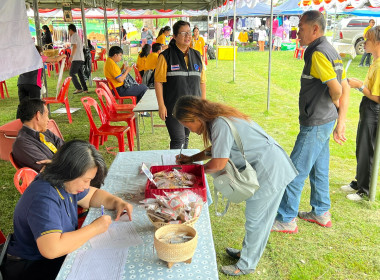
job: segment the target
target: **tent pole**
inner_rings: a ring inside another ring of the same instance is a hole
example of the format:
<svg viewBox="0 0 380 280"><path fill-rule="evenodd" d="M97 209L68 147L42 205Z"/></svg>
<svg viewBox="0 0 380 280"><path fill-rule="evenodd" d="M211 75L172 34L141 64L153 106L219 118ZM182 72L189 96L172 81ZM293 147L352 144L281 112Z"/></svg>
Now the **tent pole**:
<svg viewBox="0 0 380 280"><path fill-rule="evenodd" d="M218 31L218 7L215 9L217 10L216 13L216 36L215 34L216 38L216 69L218 66L218 36L219 38Z"/></svg>
<svg viewBox="0 0 380 280"><path fill-rule="evenodd" d="M380 128L380 122L378 122L377 129L375 147L374 154L373 163L370 180L369 195L369 201L372 202L375 200L377 184L378 172L379 168L380 154L380 134L379 136Z"/></svg>
<svg viewBox="0 0 380 280"><path fill-rule="evenodd" d="M120 41L120 48L122 45L123 29L122 27L120 15L120 6L121 6L119 3L118 8L118 23L119 27Z"/></svg>
<svg viewBox="0 0 380 280"><path fill-rule="evenodd" d="M267 110L269 113L270 101L270 93L271 75L271 66L272 48L272 38L273 32L272 28L273 20L273 0L271 0L271 6L270 13L271 11L270 18L270 26L269 45L269 54L268 73L268 79L267 98Z"/></svg>
<svg viewBox="0 0 380 280"><path fill-rule="evenodd" d="M236 39L236 1L238 0L234 0L234 10L233 27L233 81L235 81L236 65L236 55L235 51L236 43L235 37Z"/></svg>
<svg viewBox="0 0 380 280"><path fill-rule="evenodd" d="M210 17L210 13L208 10L207 23L207 44L209 44L209 25Z"/></svg>
<svg viewBox="0 0 380 280"><path fill-rule="evenodd" d="M83 38L85 50L89 48L87 38L86 23L85 16L84 5L83 0L80 0L80 4L82 20L83 34ZM92 85L92 71L90 71L89 84L91 87Z"/></svg>
<svg viewBox="0 0 380 280"><path fill-rule="evenodd" d="M104 17L105 31L106 47L106 52L108 55L109 49L109 39L108 35L107 18L107 10L106 12L107 5L106 7L107 0L104 0Z"/></svg>
<svg viewBox="0 0 380 280"><path fill-rule="evenodd" d="M39 11L38 4L37 0L34 0L33 3L34 16L36 33L36 42L39 46L43 47L42 44L41 32L40 28L40 24ZM45 66L43 62L42 72L43 71L42 76L43 74L44 83L46 91L45 96L46 97L48 97L48 92L47 81L46 77ZM47 106L49 113L49 118L51 117L50 110L50 104L47 105Z"/></svg>

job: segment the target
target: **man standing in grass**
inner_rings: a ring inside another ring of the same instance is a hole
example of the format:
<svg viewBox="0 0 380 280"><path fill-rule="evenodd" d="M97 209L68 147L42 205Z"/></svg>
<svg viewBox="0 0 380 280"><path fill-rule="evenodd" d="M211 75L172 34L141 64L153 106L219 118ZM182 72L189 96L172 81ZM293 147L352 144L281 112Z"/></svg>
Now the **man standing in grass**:
<svg viewBox="0 0 380 280"><path fill-rule="evenodd" d="M299 112L300 131L290 157L299 174L287 187L279 207L277 216L271 231L290 233L298 233L296 221L297 211L299 218L326 227L332 227L331 221L329 189L329 142L330 136L337 118L337 124L333 133L334 140L341 145L345 140L345 124L349 93L350 89L346 78L341 58L324 36L324 32L326 24L323 15L317 11L306 11L300 20L298 36L302 46L308 46L304 55L305 65L301 77L301 86L299 100ZM310 203L312 207L312 212L298 212L301 194L305 180L309 175L311 188Z"/></svg>

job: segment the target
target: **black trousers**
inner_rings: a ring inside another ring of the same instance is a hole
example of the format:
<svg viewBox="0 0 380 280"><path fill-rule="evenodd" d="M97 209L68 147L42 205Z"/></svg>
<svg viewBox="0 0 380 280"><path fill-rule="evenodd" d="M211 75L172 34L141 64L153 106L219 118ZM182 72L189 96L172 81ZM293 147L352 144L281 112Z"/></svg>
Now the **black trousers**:
<svg viewBox="0 0 380 280"><path fill-rule="evenodd" d="M373 159L375 146L376 132L377 132L378 116L380 108L380 104L377 103L364 96L362 99L360 106L360 117L358 125L356 143L356 154L357 164L356 177L357 181L358 193L369 194L369 186L372 168Z"/></svg>
<svg viewBox="0 0 380 280"><path fill-rule="evenodd" d="M364 52L364 55L363 53L360 63L358 64L363 66L364 61L366 60L366 61L365 65L368 66L371 64L371 53L368 53Z"/></svg>
<svg viewBox="0 0 380 280"><path fill-rule="evenodd" d="M78 90L82 90L87 91L88 89L85 81L82 64L85 62L81 61L72 61L70 71L70 76L72 77L72 81L74 85L74 87ZM80 83L79 84L77 76L77 73L80 81Z"/></svg>
<svg viewBox="0 0 380 280"><path fill-rule="evenodd" d="M21 102L24 98L35 99L40 99L41 97L41 88L38 86L36 85L27 84L23 85L18 85L18 93L19 101Z"/></svg>
<svg viewBox="0 0 380 280"><path fill-rule="evenodd" d="M14 260L7 257L1 269L2 274L4 280L21 280L25 279L32 280L54 280L58 274L65 257L65 256L58 258L50 260L51 259L33 260L27 260L23 259L19 260Z"/></svg>
<svg viewBox="0 0 380 280"><path fill-rule="evenodd" d="M167 116L165 121L166 125L170 138L170 149L180 149L182 144L184 144L183 148L187 150L189 139L190 130L183 126L178 120L173 117L171 112L169 113L168 111L168 116Z"/></svg>
<svg viewBox="0 0 380 280"><path fill-rule="evenodd" d="M143 84L138 84L140 85L133 85L128 88L121 86L117 88L116 89L119 95L122 96L136 96L137 101L138 103L148 89L148 87L147 86Z"/></svg>

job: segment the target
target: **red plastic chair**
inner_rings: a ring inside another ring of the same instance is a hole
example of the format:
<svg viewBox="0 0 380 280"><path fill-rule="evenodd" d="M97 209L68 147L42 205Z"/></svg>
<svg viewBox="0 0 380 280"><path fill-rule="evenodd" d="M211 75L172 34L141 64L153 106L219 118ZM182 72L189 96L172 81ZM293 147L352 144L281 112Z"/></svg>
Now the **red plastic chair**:
<svg viewBox="0 0 380 280"><path fill-rule="evenodd" d="M135 73L135 79L138 84L142 84L142 78L140 73L135 64L133 64L133 68Z"/></svg>
<svg viewBox="0 0 380 280"><path fill-rule="evenodd" d="M14 176L14 184L16 188L20 193L21 194L23 194L25 190L30 184L38 173L34 170L30 168L26 167L20 168L22 169L17 170Z"/></svg>
<svg viewBox="0 0 380 280"><path fill-rule="evenodd" d="M6 82L4 81L0 81L0 90L1 98L4 99L5 97L3 87L3 85L7 94L8 99L9 98L9 94L7 89Z"/></svg>
<svg viewBox="0 0 380 280"><path fill-rule="evenodd" d="M69 123L72 123L72 118L70 110L69 102L68 97L68 91L71 79L71 77L67 77L64 81L61 87L61 89L57 97L46 97L42 99L47 103L45 104L58 104L60 103L65 105Z"/></svg>
<svg viewBox="0 0 380 280"><path fill-rule="evenodd" d="M130 128L128 138L132 143L131 142L133 148L134 145L134 140L133 138L136 133L135 130L135 116L133 112L123 113L117 112L117 111L111 99L106 91L102 89L96 89L96 91L104 113L105 113L106 117L109 122L115 122L126 121L128 125L131 129Z"/></svg>
<svg viewBox="0 0 380 280"><path fill-rule="evenodd" d="M6 238L2 231L0 229L0 245L5 243L6 239Z"/></svg>
<svg viewBox="0 0 380 280"><path fill-rule="evenodd" d="M116 99L118 100L119 104L123 104L123 101L129 99L131 100L133 105L136 105L137 101L136 97L134 96L120 96L117 91L115 87L109 79L107 78L108 85L110 89L112 89L113 92Z"/></svg>
<svg viewBox="0 0 380 280"><path fill-rule="evenodd" d="M96 50L95 52L95 50L91 50L93 51L89 51L91 52L92 66L92 72L97 71L97 63L95 59Z"/></svg>
<svg viewBox="0 0 380 280"><path fill-rule="evenodd" d="M14 160L12 152L9 154L9 159L13 167L17 170L19 170L21 167L17 165L15 161Z"/></svg>
<svg viewBox="0 0 380 280"><path fill-rule="evenodd" d="M100 61L101 61L105 62L106 60L106 49L104 48L102 48L98 58L94 60L96 70L97 68L98 70L98 67L97 62Z"/></svg>
<svg viewBox="0 0 380 280"><path fill-rule="evenodd" d="M108 95L113 105L114 110L116 110L116 112L121 112L123 111L132 112L136 105L132 104L121 104L117 103L115 98L110 89L107 85L106 83L100 82L99 84L99 88L104 90Z"/></svg>
<svg viewBox="0 0 380 280"><path fill-rule="evenodd" d="M110 135L117 137L118 141L119 148L119 152L125 152L124 140L124 136L128 130L131 129L127 126L113 126L109 125L105 115L98 104L93 98L89 97L82 97L81 101L84 107L90 122L90 127L89 142L94 145L96 149L99 149L99 143L101 139L103 145L103 140L106 141L106 137ZM92 114L91 107L93 107L100 118L101 124L98 128L96 125ZM133 147L131 143L130 139L128 139L129 150L132 151Z"/></svg>
<svg viewBox="0 0 380 280"><path fill-rule="evenodd" d="M297 58L297 60L299 55L300 55L300 59L303 59L303 55L304 55L305 48L302 47L302 45L301 47L299 43L300 39L296 39L296 48L294 54L294 58Z"/></svg>

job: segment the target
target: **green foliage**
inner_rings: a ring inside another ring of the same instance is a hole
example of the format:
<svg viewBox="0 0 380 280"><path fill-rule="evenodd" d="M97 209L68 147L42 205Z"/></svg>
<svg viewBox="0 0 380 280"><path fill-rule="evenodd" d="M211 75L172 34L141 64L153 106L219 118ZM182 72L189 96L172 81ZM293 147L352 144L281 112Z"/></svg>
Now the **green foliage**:
<svg viewBox="0 0 380 280"><path fill-rule="evenodd" d="M380 279L380 256L379 249L380 217L379 203L380 195L378 191L375 204L364 201L355 203L346 199L344 194L339 188L354 178L356 169L355 142L359 105L362 95L351 89L350 106L347 117L346 130L347 142L341 146L331 140L330 149L330 183L332 208L331 208L333 227L328 229L303 221L298 221L299 233L295 235L276 233L271 234L266 248L254 275L243 276L239 279ZM218 61L212 60L207 67L207 98L213 101L226 103L246 113L280 143L287 153L291 152L299 129L298 118L298 95L303 61L293 58L293 52L274 52L272 56L272 67L269 111L267 110L268 52L239 52L237 56L235 82L233 82L233 61ZM216 255L219 266L233 264L233 260L226 256L224 247L240 248L244 235L244 214L245 204L231 206L227 215L223 218L215 217L212 205L210 212ZM13 231L12 220L13 210L20 196L13 185L14 169L8 161L0 161L0 170L2 174L0 181L0 229L6 233ZM82 109L72 114L73 123L69 125L66 114L53 114L52 118L56 121L66 141L77 138L88 140L89 127L87 117L80 102L81 94L73 95L74 88L71 84L69 98L71 107ZM141 138L141 150L169 149L169 137L165 127L154 128L153 135L149 118L140 118ZM18 102L17 91L17 77L7 80L7 84L11 97L0 101L0 123L4 124L14 119ZM364 79L368 68L357 68L360 56L353 61L348 72L348 76ZM310 187L307 179L301 199L300 210L309 210ZM203 149L201 137L191 133L189 148ZM54 74L48 80L49 96L55 95L56 78ZM100 151L105 158L108 165L112 163L114 156L106 152L105 146L101 146ZM117 142L113 136L105 143L109 147L117 147ZM92 76L102 77L103 64L99 63L99 71ZM94 89L95 83L90 89L89 96L97 99ZM155 113L154 120L155 124L164 124ZM51 105L52 111L63 106ZM220 279L233 279L220 274ZM213 188L211 176L209 179L210 187ZM345 65L348 59L344 58Z"/></svg>

